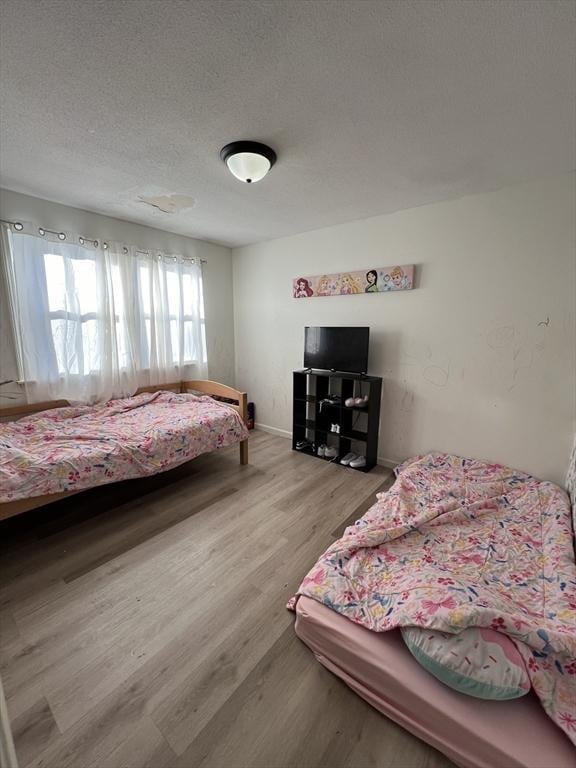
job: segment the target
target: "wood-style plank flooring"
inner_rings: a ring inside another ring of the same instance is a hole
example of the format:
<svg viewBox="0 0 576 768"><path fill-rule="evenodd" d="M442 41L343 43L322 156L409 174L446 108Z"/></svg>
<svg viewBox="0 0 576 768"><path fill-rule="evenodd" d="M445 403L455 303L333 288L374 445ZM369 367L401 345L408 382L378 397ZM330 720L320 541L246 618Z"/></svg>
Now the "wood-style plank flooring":
<svg viewBox="0 0 576 768"><path fill-rule="evenodd" d="M21 768L308 768L322 767L447 768L451 765L444 757L382 716L322 667L293 633L293 615L283 607L319 553L371 504L377 491L391 484L390 471L379 467L366 475L292 452L288 440L257 431L250 439L250 465L239 467L236 448L205 456L162 476L100 488L0 524L0 667Z"/></svg>

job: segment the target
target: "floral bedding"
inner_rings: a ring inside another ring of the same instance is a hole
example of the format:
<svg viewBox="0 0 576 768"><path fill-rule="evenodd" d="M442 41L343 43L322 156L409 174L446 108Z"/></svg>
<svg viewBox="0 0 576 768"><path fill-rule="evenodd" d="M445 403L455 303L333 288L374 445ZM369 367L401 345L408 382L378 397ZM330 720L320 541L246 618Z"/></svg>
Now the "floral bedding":
<svg viewBox="0 0 576 768"><path fill-rule="evenodd" d="M183 463L201 454L213 451L248 438L246 426L236 410L207 396L199 396L162 391L116 400L94 406L72 406L41 412L14 422L0 424L0 503L36 496L83 489L112 482L159 473Z"/></svg>
<svg viewBox="0 0 576 768"><path fill-rule="evenodd" d="M375 505L323 554L301 584L298 594L309 596L371 630L383 631L402 626L419 626L457 633L470 626L491 628L511 637L525 661L532 686L549 716L576 744L576 574L570 504L564 491L552 484L500 465L436 453L410 460L397 468L397 480L388 493L380 494Z"/></svg>

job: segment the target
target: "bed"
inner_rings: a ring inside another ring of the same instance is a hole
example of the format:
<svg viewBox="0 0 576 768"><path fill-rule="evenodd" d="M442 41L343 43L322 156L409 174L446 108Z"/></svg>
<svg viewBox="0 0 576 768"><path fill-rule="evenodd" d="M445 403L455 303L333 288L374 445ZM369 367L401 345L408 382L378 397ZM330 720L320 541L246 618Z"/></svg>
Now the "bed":
<svg viewBox="0 0 576 768"><path fill-rule="evenodd" d="M295 602L297 636L311 648L318 660L376 708L465 768L575 768L576 759L576 570L570 503L562 489L505 467L433 453L400 466L396 483L364 516L324 553L303 581ZM419 626L457 633L470 626L492 627L510 637L526 662L533 690L527 695L510 701L486 701L452 690L427 672L406 649L399 627Z"/></svg>
<svg viewBox="0 0 576 768"><path fill-rule="evenodd" d="M240 464L248 463L247 394L217 382L197 380L140 388L134 396L91 406L73 406L64 400L0 409L0 520L100 485L165 472L202 454L240 443Z"/></svg>

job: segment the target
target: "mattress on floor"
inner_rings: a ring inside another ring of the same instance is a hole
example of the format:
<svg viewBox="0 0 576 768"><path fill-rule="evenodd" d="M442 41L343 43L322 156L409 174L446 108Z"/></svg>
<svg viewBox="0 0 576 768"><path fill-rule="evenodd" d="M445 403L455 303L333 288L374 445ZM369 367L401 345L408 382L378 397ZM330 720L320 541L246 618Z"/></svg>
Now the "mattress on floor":
<svg viewBox="0 0 576 768"><path fill-rule="evenodd" d="M562 731L550 720L533 694L511 701L484 701L453 691L424 670L413 658L403 643L399 629L381 633L370 631L310 598L301 596L296 607L296 634L312 650L319 661L374 707L399 724L440 751L462 768L574 768L576 764L576 751Z"/></svg>

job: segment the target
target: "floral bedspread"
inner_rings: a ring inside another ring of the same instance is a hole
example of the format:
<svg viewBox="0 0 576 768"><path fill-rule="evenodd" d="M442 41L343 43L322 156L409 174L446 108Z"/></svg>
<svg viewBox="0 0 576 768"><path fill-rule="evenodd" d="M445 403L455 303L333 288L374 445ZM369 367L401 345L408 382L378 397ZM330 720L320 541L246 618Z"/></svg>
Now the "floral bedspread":
<svg viewBox="0 0 576 768"><path fill-rule="evenodd" d="M209 397L163 392L143 394L94 406L64 407L38 413L14 422L0 424L0 502L86 488L127 479L159 473L201 455L248 438L248 431L236 410Z"/></svg>
<svg viewBox="0 0 576 768"><path fill-rule="evenodd" d="M443 454L431 454L408 461L397 469L397 480L388 493L380 494L375 505L323 554L301 584L298 594L309 596L371 630L384 631L400 626L416 625L456 633L470 626L489 627L509 636L514 641L526 663L532 685L549 717L576 743L576 569L569 497L558 487L507 467Z"/></svg>

